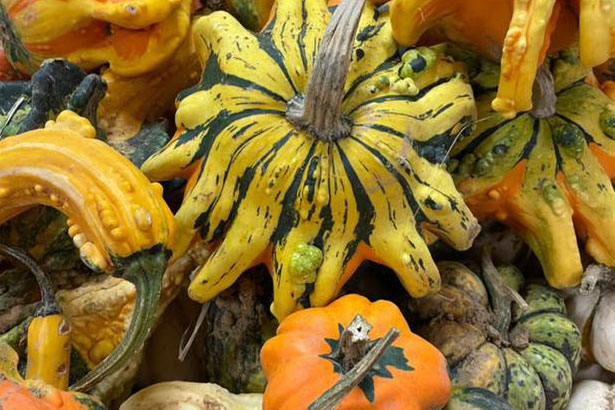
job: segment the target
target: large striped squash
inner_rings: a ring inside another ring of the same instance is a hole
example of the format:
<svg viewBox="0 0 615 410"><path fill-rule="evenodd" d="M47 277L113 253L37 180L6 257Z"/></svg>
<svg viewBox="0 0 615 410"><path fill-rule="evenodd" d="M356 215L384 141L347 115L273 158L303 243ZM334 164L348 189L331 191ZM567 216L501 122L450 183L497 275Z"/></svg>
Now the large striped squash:
<svg viewBox="0 0 615 410"><path fill-rule="evenodd" d="M453 150L454 159L450 168L456 180L457 186L478 218L497 220L512 227L529 245L540 260L547 279L552 286L559 288L571 287L579 284L583 270L577 239L577 234L584 242L587 253L600 263L615 267L615 193L611 181L615 176L615 103L594 84L591 72L581 66L578 52L572 50L561 53L541 70L535 89L537 93L533 110L522 113L514 119L507 119L492 110L490 103L496 93L498 66L480 60L473 80L480 118L475 131L471 136L460 140Z"/></svg>
<svg viewBox="0 0 615 410"><path fill-rule="evenodd" d="M421 296L440 287L439 274L423 238L433 232L458 249L468 249L479 229L442 164L451 143L475 117L473 94L459 66L433 48L413 50L400 60L387 14L378 12L370 1L361 14L361 1L342 2L337 11L342 15L334 41L319 46L332 15L325 0L279 0L270 23L260 35L249 32L226 12L216 12L197 21L194 27L195 42L204 67L201 83L179 95L176 136L163 150L144 162L143 169L152 180L166 180L195 171L176 219L179 224L179 254L185 250L197 234L217 249L195 277L188 291L191 297L203 303L230 286L245 269L266 262L274 279L273 313L281 319L300 306L323 305L332 300L363 259L372 259L392 267L412 296ZM356 35L348 31L355 28L360 16Z"/></svg>

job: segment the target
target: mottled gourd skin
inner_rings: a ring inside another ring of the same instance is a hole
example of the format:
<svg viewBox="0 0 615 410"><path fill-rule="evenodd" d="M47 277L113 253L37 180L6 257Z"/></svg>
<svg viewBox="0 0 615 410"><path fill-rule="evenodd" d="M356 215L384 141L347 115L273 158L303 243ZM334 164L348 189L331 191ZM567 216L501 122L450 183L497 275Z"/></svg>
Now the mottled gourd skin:
<svg viewBox="0 0 615 410"><path fill-rule="evenodd" d="M107 63L115 73L126 76L136 76L154 69L168 60L182 43L189 30L192 0L144 0L140 1L58 0L1 0L0 5L0 26L2 44L7 58L11 65L24 71L33 72L44 59L62 57L87 69L92 69Z"/></svg>
<svg viewBox="0 0 615 410"><path fill-rule="evenodd" d="M11 347L4 342L0 342L0 402L3 410L106 410L105 406L92 397L81 393L61 390L46 384L39 380L24 380L17 371L18 355Z"/></svg>
<svg viewBox="0 0 615 410"><path fill-rule="evenodd" d="M423 238L424 231L434 233L458 249L468 249L480 228L457 192L442 163L451 142L473 122L475 111L471 90L464 78L460 66L434 49L427 49L433 58L409 77L397 78L404 63L398 57L387 14L378 14L371 3L366 6L357 31L342 110L353 126L349 136L332 142L321 140L286 120L287 104L305 92L317 49L331 15L325 0L279 0L270 23L260 35L249 32L227 13L217 12L196 21L194 28L196 47L204 68L200 84L180 94L176 121L179 131L167 147L147 160L142 168L151 180L166 180L195 171L189 182L184 201L176 216L179 226L178 251L181 255L196 235L218 247L194 279L188 291L192 298L203 303L227 288L249 267L266 262L274 280L274 301L271 309L279 320L301 306L300 299L313 306L323 306L336 295L363 259L372 259L392 267L409 293L417 297L439 288L439 276ZM291 260L301 242L319 248L324 256L314 280L306 283L293 275Z"/></svg>
<svg viewBox="0 0 615 410"><path fill-rule="evenodd" d="M510 317L510 324L506 330L511 343L508 347L502 346L489 330L489 325L494 326L493 306L483 298L487 291L479 276L457 262L442 262L441 267L443 286L440 294L419 300L413 307L413 313L423 319L444 318L431 323L425 327L423 334L440 349L447 359L453 386L460 389L454 395L454 400L447 406L448 410L491 409L509 408L492 400L481 389L487 390L505 400L516 410L559 410L564 408L570 396L572 387L572 377L578 366L581 354L581 335L577 326L567 317L564 301L553 288L532 284L523 288L522 274L513 267L503 267L499 269L509 286L520 290L530 308L523 311L514 304ZM466 309L459 311L460 296L466 296L462 303ZM439 313L434 316L433 305L439 306Z"/></svg>
<svg viewBox="0 0 615 410"><path fill-rule="evenodd" d="M340 410L371 409L408 410L441 409L450 397L450 385L444 357L434 346L412 332L398 307L389 301L380 300L373 303L361 296L352 294L338 299L326 307L306 309L292 314L282 321L275 336L267 341L261 351L261 361L268 382L263 399L263 410L305 409L329 388L339 381L345 371L341 360L331 356L339 343L340 335L356 315L361 315L372 327L369 336L371 343L383 337L393 326L400 331L400 336L386 351L359 385L353 388L336 408Z"/></svg>
<svg viewBox="0 0 615 410"><path fill-rule="evenodd" d="M495 92L497 67L483 61L479 63L480 69L473 80L479 112L479 120L474 134L460 140L453 150L454 158L449 167L470 208L479 219L497 220L511 227L532 249L539 259L549 283L558 289L579 285L583 270L576 234L585 242L585 249L596 261L610 266L615 265L615 194L611 182L615 175L615 103L589 81L590 72L582 68L576 51L562 52L558 58L550 62L556 94L555 114L541 119L528 112L522 113L511 121L491 110L490 102Z"/></svg>

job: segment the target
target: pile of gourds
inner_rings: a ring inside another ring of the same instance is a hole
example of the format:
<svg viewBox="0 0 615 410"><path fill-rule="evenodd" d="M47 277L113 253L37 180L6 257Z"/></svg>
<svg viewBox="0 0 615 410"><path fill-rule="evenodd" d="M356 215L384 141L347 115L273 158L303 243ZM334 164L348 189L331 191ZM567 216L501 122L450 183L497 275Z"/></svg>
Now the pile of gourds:
<svg viewBox="0 0 615 410"><path fill-rule="evenodd" d="M615 343L615 188L615 0L127 0L0 0L0 410L173 409L283 410L366 409L413 410L582 410L614 409Z"/></svg>

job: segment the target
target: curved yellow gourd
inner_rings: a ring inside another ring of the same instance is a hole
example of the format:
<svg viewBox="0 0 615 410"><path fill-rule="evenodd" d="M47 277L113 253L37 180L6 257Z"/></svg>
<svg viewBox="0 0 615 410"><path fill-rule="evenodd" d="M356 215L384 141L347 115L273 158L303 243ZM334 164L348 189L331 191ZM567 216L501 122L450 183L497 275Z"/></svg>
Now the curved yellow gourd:
<svg viewBox="0 0 615 410"><path fill-rule="evenodd" d="M225 12L216 12L197 21L193 29L197 52L204 68L201 83L180 94L176 120L178 131L173 141L143 164L143 170L152 180L165 180L196 171L189 181L184 201L176 216L178 223L177 253L181 254L198 234L216 250L194 278L188 292L196 301L205 302L233 284L242 272L259 263L267 263L274 280L273 313L280 319L305 305L324 306L334 297L364 259L375 260L394 268L405 288L416 297L439 288L439 276L424 239L432 232L458 249L468 249L480 228L462 200L444 166L448 147L476 118L470 85L464 80L462 66L434 49L414 49L401 61L386 13L376 13L372 2L359 9L357 35L346 36L353 60L339 75L329 75L328 82L341 77L339 88L316 82L326 94L314 104L318 106L339 96L339 122L315 131L315 121L304 124L294 117L299 106L308 107L319 46L332 16L325 0L279 0L270 24L259 34L251 33ZM333 63L324 69L330 73L342 65ZM333 135L333 125L339 125L340 135ZM338 9L354 3L342 2ZM401 70L406 78L397 77Z"/></svg>
<svg viewBox="0 0 615 410"><path fill-rule="evenodd" d="M93 268L110 272L113 268L112 257L126 257L160 243L170 244L173 224L172 216L162 198L162 187L158 184L152 184L128 160L109 148L104 142L94 139L95 131L88 121L69 111L64 111L55 122L49 122L45 129L32 131L0 141L0 224L33 206L42 205L53 207L69 217L69 232L85 263Z"/></svg>
<svg viewBox="0 0 615 410"><path fill-rule="evenodd" d="M69 234L80 251L81 259L91 268L110 272L115 271L136 285L137 296L130 326L122 342L106 360L73 388L87 390L106 375L116 370L140 348L152 327L160 293L167 255L172 248L174 235L174 219L162 197L162 186L153 184L128 160L101 141L94 139L95 131L87 120L70 111L63 111L55 121L49 121L45 128L0 140L0 224L35 205L52 206L68 216Z"/></svg>
<svg viewBox="0 0 615 410"><path fill-rule="evenodd" d="M32 70L47 58L62 57L90 70L108 62L112 71L120 75L133 76L153 70L168 60L179 47L188 33L192 0L124 0L120 1L100 0L0 0L0 25L6 33L2 40L7 58L14 67L21 65Z"/></svg>
<svg viewBox="0 0 615 410"><path fill-rule="evenodd" d="M506 0L498 2L497 8L490 1L475 0L393 0L391 7L391 20L395 37L403 45L415 45L427 32L427 37L452 41L494 61L500 60L502 68L497 95L492 104L494 109L509 118L514 117L518 112L532 109L532 88L537 71L547 54L567 48L575 41L580 41L581 61L585 67L595 67L615 55L615 0Z"/></svg>

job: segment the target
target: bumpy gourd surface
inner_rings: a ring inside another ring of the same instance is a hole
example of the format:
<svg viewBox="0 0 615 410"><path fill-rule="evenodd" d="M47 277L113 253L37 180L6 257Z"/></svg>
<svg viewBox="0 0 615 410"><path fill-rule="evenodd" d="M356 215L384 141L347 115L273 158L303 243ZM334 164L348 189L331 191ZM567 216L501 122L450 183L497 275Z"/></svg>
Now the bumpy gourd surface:
<svg viewBox="0 0 615 410"><path fill-rule="evenodd" d="M439 275L420 232L426 227L459 249L468 249L479 228L442 165L451 142L475 116L471 90L452 62L428 48L415 70L406 68L408 79L397 78L403 64L398 58L387 15L379 15L370 4L366 7L358 29L342 111L353 124L351 135L333 142L322 141L285 120L287 104L305 91L317 48L331 15L324 0L280 0L271 24L259 35L245 30L232 16L220 11L198 20L194 27L195 42L204 68L201 83L181 94L176 119L180 131L167 147L144 163L143 170L151 179L162 180L196 171L188 186L183 204L176 216L180 229L178 253L187 248L197 231L206 242L222 241L193 281L189 290L191 297L201 302L212 298L232 284L245 269L266 261L275 280L273 312L281 319L301 304L322 306L331 300L363 259L372 259L392 266L411 295L420 296L439 287ZM315 273L295 275L290 262L300 244L309 244L322 250L323 262Z"/></svg>
<svg viewBox="0 0 615 410"><path fill-rule="evenodd" d="M558 288L576 286L581 280L582 268L575 230L585 242L586 250L596 261L609 265L615 264L615 194L611 182L615 174L615 104L595 86L585 81L589 72L581 67L576 52L566 52L551 64L557 98L555 115L542 119L535 118L529 111L510 121L491 110L490 105L497 83L497 67L483 64L483 70L474 78L479 114L476 131L468 138L462 139L454 149L455 160L452 166L458 187L465 197L470 207L479 219L496 219L512 227L530 246L539 258L550 284Z"/></svg>
<svg viewBox="0 0 615 410"><path fill-rule="evenodd" d="M492 2L480 0L393 0L391 4L393 30L397 40L404 45L414 45L421 39L428 42L448 40L478 53L483 57L501 62L502 69L498 91L493 102L494 109L510 117L532 108L532 87L538 67L542 64L546 55L569 47L575 42L580 42L581 60L585 67L593 67L603 63L615 54L615 0L500 0L495 8Z"/></svg>
<svg viewBox="0 0 615 410"><path fill-rule="evenodd" d="M95 131L88 121L69 111L63 111L54 122L49 122L46 128L6 138L0 141L0 223L5 221L36 205L46 205L57 209L68 216L69 233L80 252L83 260L92 268L107 271L113 271L113 258L126 257L159 244L170 247L173 239L174 223L173 218L162 198L162 187L158 184L151 184L143 174L126 159L103 142L93 138Z"/></svg>
<svg viewBox="0 0 615 410"><path fill-rule="evenodd" d="M485 401L489 395L477 389L485 389L505 400L516 410L559 410L565 407L572 390L572 377L578 366L581 354L581 334L575 324L567 317L564 302L554 289L532 284L525 287L523 295L529 307L524 312L515 305L510 318L510 326L504 329L509 335L502 335L512 342L504 346L489 330L490 317L480 315L489 312L483 308L491 307L483 297L488 292L479 277L464 266L455 262L444 262L440 265L443 272L443 286L440 294L419 301L413 313L424 319L433 320L425 329L425 335L447 358L453 386L466 391L457 391L453 409L465 409L468 403ZM504 408L495 400L488 399L493 404L484 408ZM459 312L455 307L461 303L466 311ZM439 306L439 312L430 311L435 305ZM522 284L522 279L519 275L517 282Z"/></svg>
<svg viewBox="0 0 615 410"><path fill-rule="evenodd" d="M119 74L129 76L138 75L149 71L164 63L178 49L189 30L191 0L143 0L139 1L125 0L118 1L102 0L1 0L0 6L3 10L0 14L0 23L11 36L2 40L8 60L15 66L35 67L46 58L63 57L87 69L91 69L106 63L110 65L111 70Z"/></svg>

